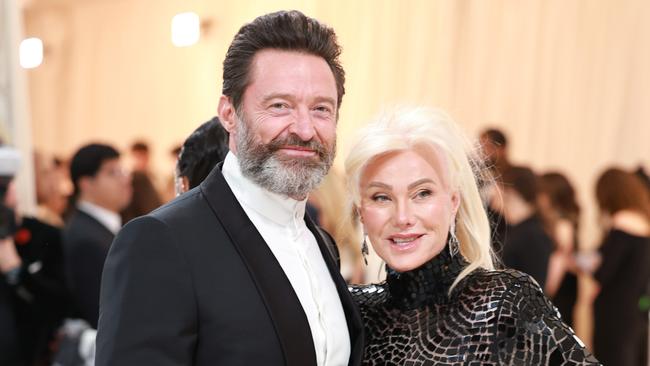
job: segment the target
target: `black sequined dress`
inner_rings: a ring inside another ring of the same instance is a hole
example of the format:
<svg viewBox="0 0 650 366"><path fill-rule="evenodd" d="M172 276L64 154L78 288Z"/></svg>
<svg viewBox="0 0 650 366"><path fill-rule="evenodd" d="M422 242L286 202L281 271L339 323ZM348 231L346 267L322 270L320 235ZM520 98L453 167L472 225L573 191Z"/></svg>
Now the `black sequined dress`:
<svg viewBox="0 0 650 366"><path fill-rule="evenodd" d="M409 272L399 273L389 270L386 282L376 285L352 286L350 290L361 311L365 326L364 365L419 365L600 365L569 328L561 321L558 312L543 294L539 286L529 276L514 270L475 270L456 285L449 295L449 289L457 276L467 264L458 253L452 257L446 248L439 255L419 268Z"/></svg>

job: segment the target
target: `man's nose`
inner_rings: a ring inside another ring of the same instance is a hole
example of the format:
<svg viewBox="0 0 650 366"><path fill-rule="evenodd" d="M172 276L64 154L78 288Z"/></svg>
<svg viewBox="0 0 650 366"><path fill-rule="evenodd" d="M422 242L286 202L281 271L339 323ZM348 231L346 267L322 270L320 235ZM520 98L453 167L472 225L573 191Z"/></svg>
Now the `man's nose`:
<svg viewBox="0 0 650 366"><path fill-rule="evenodd" d="M295 119L289 128L289 132L295 134L304 141L309 141L313 139L316 133L314 123L311 115L308 110L299 109Z"/></svg>

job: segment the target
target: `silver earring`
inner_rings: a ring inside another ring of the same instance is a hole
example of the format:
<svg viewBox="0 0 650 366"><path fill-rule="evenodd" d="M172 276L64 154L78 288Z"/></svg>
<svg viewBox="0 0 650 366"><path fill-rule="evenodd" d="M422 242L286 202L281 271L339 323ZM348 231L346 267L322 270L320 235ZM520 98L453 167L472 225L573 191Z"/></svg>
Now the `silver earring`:
<svg viewBox="0 0 650 366"><path fill-rule="evenodd" d="M449 233L449 241L448 243L450 256L453 257L459 252L459 244L460 244L456 235L456 227L455 218L454 218L451 223Z"/></svg>
<svg viewBox="0 0 650 366"><path fill-rule="evenodd" d="M363 238L363 242L361 248L362 257L363 257L365 265L367 266L368 264L367 257L369 253L369 251L367 241L367 234L364 233Z"/></svg>

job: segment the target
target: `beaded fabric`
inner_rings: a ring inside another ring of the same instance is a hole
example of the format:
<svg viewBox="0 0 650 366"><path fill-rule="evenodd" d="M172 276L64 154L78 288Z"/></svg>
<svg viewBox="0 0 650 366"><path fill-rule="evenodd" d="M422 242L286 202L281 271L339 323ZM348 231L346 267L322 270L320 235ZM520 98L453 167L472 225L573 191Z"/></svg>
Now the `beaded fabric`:
<svg viewBox="0 0 650 366"><path fill-rule="evenodd" d="M449 295L450 285L467 264L459 253L452 257L446 247L433 259L417 269L402 274L389 269L386 282L375 285L351 286L350 290L361 311L365 327L364 365L385 365L414 366L439 365L600 365L566 324L562 322L558 311L543 294L539 286L529 275L513 270L488 271L481 269L476 270L459 282Z"/></svg>

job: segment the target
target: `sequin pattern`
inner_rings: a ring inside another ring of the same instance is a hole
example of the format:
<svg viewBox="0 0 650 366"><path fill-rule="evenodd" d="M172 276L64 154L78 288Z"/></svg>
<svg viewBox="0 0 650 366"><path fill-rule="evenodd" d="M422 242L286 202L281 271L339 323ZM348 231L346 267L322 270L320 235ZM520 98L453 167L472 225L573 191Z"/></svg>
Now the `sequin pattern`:
<svg viewBox="0 0 650 366"><path fill-rule="evenodd" d="M600 365L568 326L562 322L558 311L543 294L541 289L530 276L514 270L476 270L466 277L448 293L453 281L466 265L459 255L452 257L444 249L436 258L415 270L403 273L389 271L386 282L377 285L351 286L350 291L360 307L365 326L366 340L363 365L389 365L412 366L438 365Z"/></svg>

